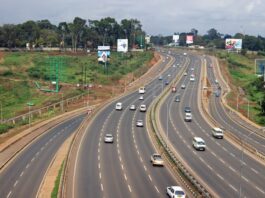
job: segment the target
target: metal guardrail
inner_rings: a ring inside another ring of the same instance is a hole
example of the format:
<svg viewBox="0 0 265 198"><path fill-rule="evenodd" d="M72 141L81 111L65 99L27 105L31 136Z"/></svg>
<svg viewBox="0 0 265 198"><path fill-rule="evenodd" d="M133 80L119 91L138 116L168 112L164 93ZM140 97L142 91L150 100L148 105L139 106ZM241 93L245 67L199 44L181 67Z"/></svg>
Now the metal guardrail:
<svg viewBox="0 0 265 198"><path fill-rule="evenodd" d="M7 124L9 123L16 124L17 122L26 120L29 116L40 115L44 113L49 111L51 109L60 108L65 105L67 106L72 103L73 103L77 100L78 100L83 97L84 97L85 94L80 94L82 95L74 96L74 97L63 100L60 101L44 107L37 109L32 109L31 111L21 115L11 118L3 120L2 120L1 124Z"/></svg>
<svg viewBox="0 0 265 198"><path fill-rule="evenodd" d="M209 191L194 177L182 163L175 155L170 149L159 132L156 121L155 116L156 109L158 105L161 101L161 99L165 97L171 87L172 86L168 86L161 94L160 97L155 100L151 106L151 111L149 111L149 112L151 119L151 125L152 129L156 136L159 142L163 147L164 150L168 156L174 163L177 167L178 169L186 178L195 188L201 195L199 195L190 188L184 180L182 180L185 184L188 189L190 190L194 197L198 197L201 196L210 198L213 197ZM178 78L177 77L175 81L171 83L171 85L175 83L180 79ZM184 71L184 69L181 70Z"/></svg>

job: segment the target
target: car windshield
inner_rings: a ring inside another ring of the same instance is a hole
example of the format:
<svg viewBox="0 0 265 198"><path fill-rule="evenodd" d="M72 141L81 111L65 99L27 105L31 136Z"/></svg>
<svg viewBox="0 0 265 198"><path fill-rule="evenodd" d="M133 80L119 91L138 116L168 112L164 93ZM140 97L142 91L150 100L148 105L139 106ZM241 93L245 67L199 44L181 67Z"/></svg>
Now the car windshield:
<svg viewBox="0 0 265 198"><path fill-rule="evenodd" d="M205 143L203 142L198 142L198 145L205 145Z"/></svg>
<svg viewBox="0 0 265 198"><path fill-rule="evenodd" d="M182 191L175 191L175 195L184 195L186 194Z"/></svg>
<svg viewBox="0 0 265 198"><path fill-rule="evenodd" d="M112 137L112 135L111 134L107 134L106 137Z"/></svg>

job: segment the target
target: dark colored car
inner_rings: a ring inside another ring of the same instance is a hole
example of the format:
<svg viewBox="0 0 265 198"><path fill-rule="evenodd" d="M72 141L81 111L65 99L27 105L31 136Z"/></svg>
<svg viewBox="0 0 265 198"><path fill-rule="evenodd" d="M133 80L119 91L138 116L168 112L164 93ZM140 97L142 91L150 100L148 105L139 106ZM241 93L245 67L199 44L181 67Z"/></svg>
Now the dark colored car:
<svg viewBox="0 0 265 198"><path fill-rule="evenodd" d="M191 113L191 108L189 107L185 107L184 110L184 112L189 113Z"/></svg>

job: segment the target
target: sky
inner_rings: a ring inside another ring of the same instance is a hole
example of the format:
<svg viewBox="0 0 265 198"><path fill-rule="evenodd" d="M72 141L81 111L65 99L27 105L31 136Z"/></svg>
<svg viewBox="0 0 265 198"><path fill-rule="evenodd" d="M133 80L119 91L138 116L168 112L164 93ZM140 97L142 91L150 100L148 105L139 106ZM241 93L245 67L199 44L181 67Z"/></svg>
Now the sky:
<svg viewBox="0 0 265 198"><path fill-rule="evenodd" d="M75 17L80 17L84 19L99 20L106 17L113 17L119 22L123 19L130 19L132 18L140 20L144 30L147 34L154 35L171 35L174 33L188 32L193 28L197 29L200 35L206 34L209 29L214 28L220 33L233 35L238 32L241 33L256 36L258 35L265 36L265 0L184 0L114 0L45 0L41 1L37 0L0 0L0 25L7 24L17 24L25 22L28 20L34 20L34 21L47 19L53 24L57 25L61 21L72 22Z"/></svg>

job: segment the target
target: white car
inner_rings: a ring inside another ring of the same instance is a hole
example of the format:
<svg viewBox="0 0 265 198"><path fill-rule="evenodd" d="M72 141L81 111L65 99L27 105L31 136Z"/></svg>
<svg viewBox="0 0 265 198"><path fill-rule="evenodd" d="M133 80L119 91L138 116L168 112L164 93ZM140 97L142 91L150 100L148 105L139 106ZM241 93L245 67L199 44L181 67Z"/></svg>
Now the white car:
<svg viewBox="0 0 265 198"><path fill-rule="evenodd" d="M132 104L130 107L130 110L136 110L136 106Z"/></svg>
<svg viewBox="0 0 265 198"><path fill-rule="evenodd" d="M206 148L206 145L204 140L200 137L194 137L192 141L193 147L197 150L203 150L203 152Z"/></svg>
<svg viewBox="0 0 265 198"><path fill-rule="evenodd" d="M143 104L141 105L140 106L140 112L146 112L147 107L145 107L147 106Z"/></svg>
<svg viewBox="0 0 265 198"><path fill-rule="evenodd" d="M185 71L184 76L187 76L187 72L186 73Z"/></svg>
<svg viewBox="0 0 265 198"><path fill-rule="evenodd" d="M104 142L107 143L113 143L114 139L112 134L106 134L104 138Z"/></svg>
<svg viewBox="0 0 265 198"><path fill-rule="evenodd" d="M212 129L212 133L213 137L223 139L224 134L222 129L216 127Z"/></svg>
<svg viewBox="0 0 265 198"><path fill-rule="evenodd" d="M123 103L119 102L117 103L116 104L115 109L118 110L122 110L122 104Z"/></svg>
<svg viewBox="0 0 265 198"><path fill-rule="evenodd" d="M143 127L144 126L143 121L144 120L137 120L136 122L136 126L139 127Z"/></svg>
<svg viewBox="0 0 265 198"><path fill-rule="evenodd" d="M168 196L171 198L185 198L186 196L186 195L183 189L181 188L183 187L177 186L169 186L171 187L167 187L166 191Z"/></svg>
<svg viewBox="0 0 265 198"><path fill-rule="evenodd" d="M185 84L182 84L181 87L181 89L185 89L186 88Z"/></svg>
<svg viewBox="0 0 265 198"><path fill-rule="evenodd" d="M195 81L195 77L190 77L190 81L193 82Z"/></svg>
<svg viewBox="0 0 265 198"><path fill-rule="evenodd" d="M145 98L141 95L139 98L139 100L143 100Z"/></svg>
<svg viewBox="0 0 265 198"><path fill-rule="evenodd" d="M190 113L185 113L185 118L183 119L187 122L191 122L192 120L192 114Z"/></svg>
<svg viewBox="0 0 265 198"><path fill-rule="evenodd" d="M150 160L153 166L156 166L154 165L159 166L164 166L164 162L160 154L155 153L151 155L151 160Z"/></svg>

